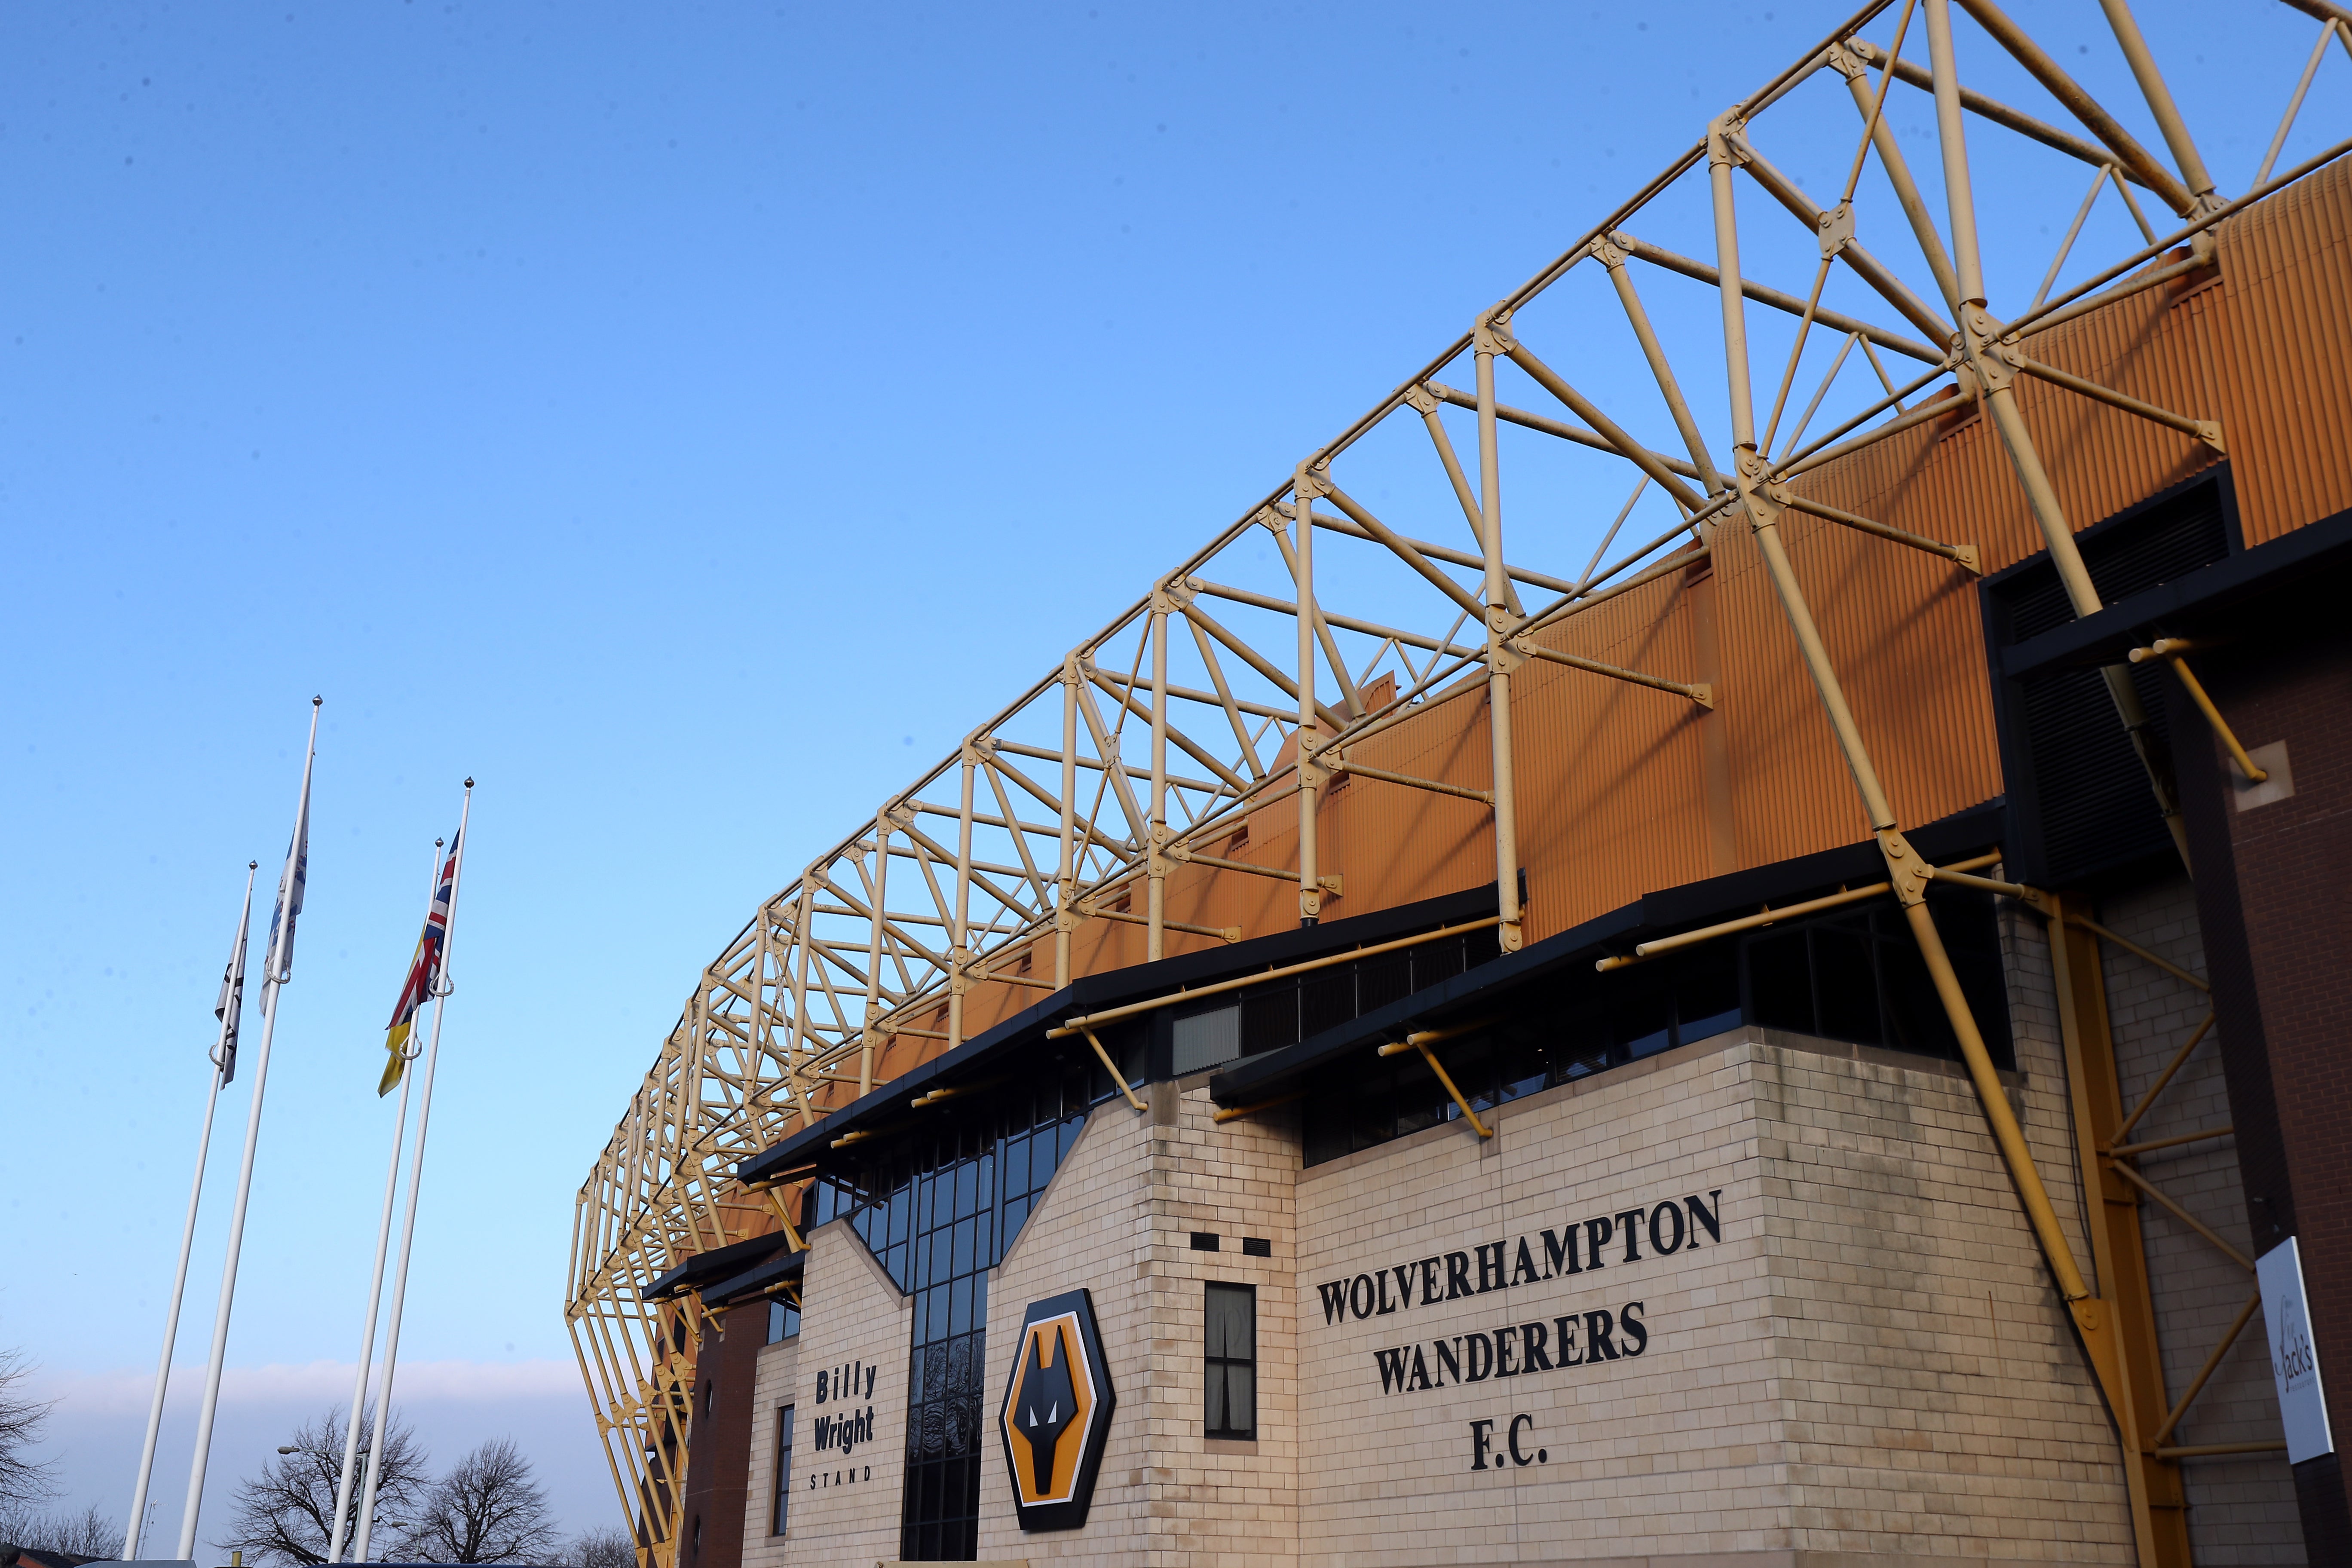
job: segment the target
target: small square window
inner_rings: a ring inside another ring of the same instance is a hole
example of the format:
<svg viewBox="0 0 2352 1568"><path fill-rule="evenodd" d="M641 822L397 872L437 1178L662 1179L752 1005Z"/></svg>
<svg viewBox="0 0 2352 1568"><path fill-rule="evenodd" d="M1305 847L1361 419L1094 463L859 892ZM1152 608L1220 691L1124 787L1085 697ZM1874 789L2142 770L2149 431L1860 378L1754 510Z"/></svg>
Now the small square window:
<svg viewBox="0 0 2352 1568"><path fill-rule="evenodd" d="M1271 1245L1270 1238L1259 1237L1244 1237L1242 1249L1244 1256L1262 1258L1271 1258Z"/></svg>
<svg viewBox="0 0 2352 1568"><path fill-rule="evenodd" d="M1190 1237L1191 1249L1197 1251L1206 1251L1213 1252L1220 1250L1221 1243L1219 1235L1214 1233L1192 1232Z"/></svg>

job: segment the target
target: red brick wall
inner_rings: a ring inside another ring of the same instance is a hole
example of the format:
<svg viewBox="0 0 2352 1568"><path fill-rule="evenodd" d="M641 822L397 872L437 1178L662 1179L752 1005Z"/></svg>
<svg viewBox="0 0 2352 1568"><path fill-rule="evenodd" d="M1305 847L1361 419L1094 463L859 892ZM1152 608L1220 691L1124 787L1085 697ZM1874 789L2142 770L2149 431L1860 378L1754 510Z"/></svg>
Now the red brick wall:
<svg viewBox="0 0 2352 1568"><path fill-rule="evenodd" d="M742 1556L757 1355L764 1343L768 1312L765 1302L754 1302L729 1310L724 1319L725 1331L714 1343L707 1338L698 1360L692 1439L683 1509L680 1517L678 1568L739 1568ZM696 1546L697 1520L700 1520L698 1552Z"/></svg>

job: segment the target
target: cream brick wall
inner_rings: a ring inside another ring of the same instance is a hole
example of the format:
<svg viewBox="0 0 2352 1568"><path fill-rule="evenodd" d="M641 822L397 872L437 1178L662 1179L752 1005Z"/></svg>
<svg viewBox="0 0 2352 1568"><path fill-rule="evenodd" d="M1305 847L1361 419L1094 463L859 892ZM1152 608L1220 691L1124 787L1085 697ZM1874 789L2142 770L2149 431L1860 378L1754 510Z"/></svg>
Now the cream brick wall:
<svg viewBox="0 0 2352 1568"><path fill-rule="evenodd" d="M2200 1568L2305 1563L2291 1471L2275 1454L2190 1461L2183 1467L2190 1541ZM2178 1399L2252 1289L2251 1277L2158 1205L2143 1204L2141 1218L2169 1398ZM2106 946L2103 966L2125 1106L2134 1106L2208 1014L2207 994L2128 952ZM2178 1429L2177 1443L2200 1445L2281 1440L2282 1430L2259 1310ZM2142 1155L2141 1173L2249 1257L2261 1248L2249 1232L2234 1140L2224 1138ZM2106 900L2097 918L2118 933L2200 977L2206 973L2191 885L2179 876ZM2230 1123L2216 1029L2209 1034L2129 1136L2149 1141Z"/></svg>
<svg viewBox="0 0 2352 1568"><path fill-rule="evenodd" d="M1156 1454L1148 1490L1155 1525L1150 1561L1156 1568L1266 1568L1297 1562L1299 1465L1295 1193L1298 1161L1295 1115L1216 1125L1204 1081L1187 1090L1175 1084L1155 1085L1151 1135L1153 1321L1152 1419ZM1257 1436L1254 1441L1206 1440L1203 1362L1205 1284L1211 1280L1256 1288ZM1218 1235L1219 1251L1194 1251L1189 1240L1194 1231ZM1271 1256L1253 1258L1241 1250L1249 1237L1267 1240Z"/></svg>
<svg viewBox="0 0 2352 1568"><path fill-rule="evenodd" d="M1204 1081L1152 1086L1149 1116L1116 1100L1098 1109L992 1281L987 1343L990 1437L982 1465L980 1557L1178 1568L1286 1568L1298 1560L1294 1192L1299 1157L1291 1120L1214 1127ZM1021 1532L994 1425L1026 1305L1079 1285L1091 1289L1118 1401L1087 1527L1075 1531ZM1212 1280L1257 1286L1259 1384L1256 1440L1207 1440L1203 1436L1203 1285ZM1252 1258L1240 1250L1245 1237L1267 1239L1272 1256ZM1218 1252L1192 1251L1192 1232L1219 1234Z"/></svg>
<svg viewBox="0 0 2352 1568"><path fill-rule="evenodd" d="M763 1410L788 1402L796 1405L793 1489L788 1542L779 1561L872 1562L897 1558L900 1550L908 1394L909 1305L845 1221L835 1221L811 1231L803 1289L807 1306L792 1365L790 1393L768 1389L762 1365ZM864 1409L870 1403L875 1415L875 1440L846 1456L817 1449L814 1430L817 1419ZM875 1372L870 1397L816 1399L816 1377L856 1362ZM754 1429L754 1465L761 1452ZM767 1540L764 1523L756 1536Z"/></svg>
<svg viewBox="0 0 2352 1568"><path fill-rule="evenodd" d="M757 1360L744 1531L743 1568L782 1568L791 1558L787 1537L772 1534L778 1445L777 1419L780 1407L797 1404L799 1334L761 1348ZM791 1544L799 1545L805 1538L805 1521L796 1510L787 1516ZM793 1470L806 1474L805 1422L796 1418L796 1438L803 1449L795 1456ZM750 1311L765 1314L754 1306Z"/></svg>
<svg viewBox="0 0 2352 1568"><path fill-rule="evenodd" d="M1790 1552L2000 1562L2128 1563L2131 1554L2114 1441L1966 1081L1954 1068L1860 1048L1734 1035L1504 1106L1486 1145L1455 1122L1304 1173L1299 1186L1303 1563L1361 1568L1438 1562L1558 1561ZM1719 1188L1723 1241L1514 1289L1500 1301L1417 1306L1393 1319L1324 1323L1314 1282ZM1437 1391L1382 1394L1373 1348L1641 1300L1653 1337L1640 1359ZM2063 1176L2066 1138L2053 1042L2021 1030L2019 1101L2046 1169ZM1467 1422L1530 1415L1541 1464L1474 1471Z"/></svg>

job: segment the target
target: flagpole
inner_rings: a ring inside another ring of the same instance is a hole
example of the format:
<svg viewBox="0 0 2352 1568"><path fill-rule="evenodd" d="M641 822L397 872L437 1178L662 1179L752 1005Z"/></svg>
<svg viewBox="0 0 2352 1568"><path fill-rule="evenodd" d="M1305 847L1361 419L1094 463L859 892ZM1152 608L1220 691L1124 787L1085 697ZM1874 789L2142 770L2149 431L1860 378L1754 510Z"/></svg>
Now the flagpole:
<svg viewBox="0 0 2352 1568"><path fill-rule="evenodd" d="M399 1167L411 1089L410 1077L404 1068L380 1218L379 1232L361 1352L357 1365L347 1426L346 1442L335 1499L327 1564L339 1563L347 1536L348 1512L356 1466L367 1376L370 1369L384 1278ZM437 895L443 840L435 840L428 889L428 910ZM415 1052L403 1051L406 1059L413 1060Z"/></svg>
<svg viewBox="0 0 2352 1568"><path fill-rule="evenodd" d="M412 1150L398 1266L394 1278L371 1445L352 1562L368 1562L374 1510L380 1479L412 1247L446 999L455 988L450 981L455 921L466 853L473 779L465 780L465 793L456 846L449 909L444 931L439 982L434 988L435 1007L432 1032L425 1055L417 1130Z"/></svg>
<svg viewBox="0 0 2352 1568"><path fill-rule="evenodd" d="M215 1422L244 1230L249 1198L273 1038L282 983L281 955L289 959L295 910L291 906L307 853L308 812L320 699L315 697L293 847L279 882L279 915L266 962L263 997L264 1026L254 1073L254 1083L239 1178L226 1247L222 1283L197 1428L189 1484L175 1557L193 1562L211 1436Z"/></svg>
<svg viewBox="0 0 2352 1568"><path fill-rule="evenodd" d="M234 1003L220 1009L220 1032L208 1059L213 1063L193 1181L141 1459L127 1525L129 1539L127 1555L136 1558L144 1531L143 1518L151 1482L208 1154L210 1138L231 1035L237 1020ZM247 883L231 960L232 971L241 970L240 960L249 922L253 884L258 862L249 862ZM241 973L235 979L241 987Z"/></svg>

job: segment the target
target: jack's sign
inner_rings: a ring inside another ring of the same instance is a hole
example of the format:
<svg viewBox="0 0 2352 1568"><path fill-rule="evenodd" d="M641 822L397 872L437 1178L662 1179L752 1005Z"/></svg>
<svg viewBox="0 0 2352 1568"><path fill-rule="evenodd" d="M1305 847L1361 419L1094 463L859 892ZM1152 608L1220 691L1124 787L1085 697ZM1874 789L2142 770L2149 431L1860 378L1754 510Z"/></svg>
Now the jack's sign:
<svg viewBox="0 0 2352 1568"><path fill-rule="evenodd" d="M1075 1529L1085 1524L1116 1401L1088 1291L1082 1289L1030 1305L1016 1348L999 1425L1021 1528L1025 1531Z"/></svg>

